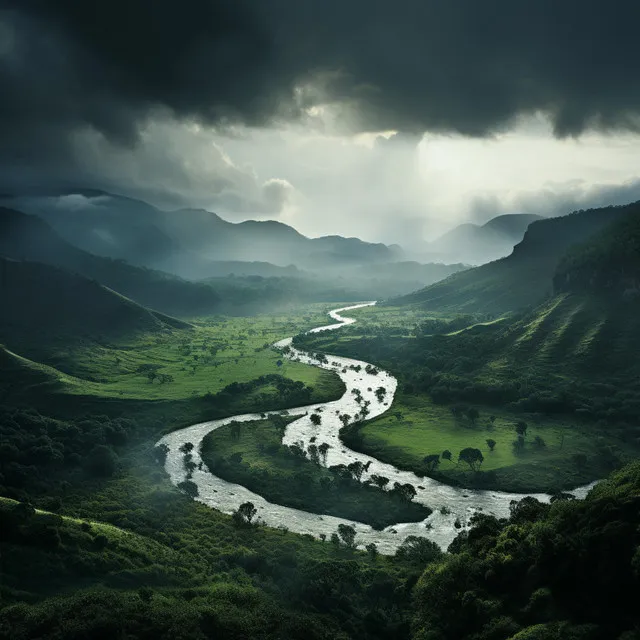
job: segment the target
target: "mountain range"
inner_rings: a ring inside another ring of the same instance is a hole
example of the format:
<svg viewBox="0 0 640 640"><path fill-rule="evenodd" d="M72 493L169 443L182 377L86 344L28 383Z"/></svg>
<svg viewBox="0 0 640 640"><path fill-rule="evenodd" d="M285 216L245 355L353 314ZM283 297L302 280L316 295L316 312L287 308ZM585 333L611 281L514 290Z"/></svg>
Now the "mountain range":
<svg viewBox="0 0 640 640"><path fill-rule="evenodd" d="M42 263L63 269L95 281L141 304L169 314L190 316L218 312L221 306L220 296L212 288L202 284L189 282L170 274L128 264L121 260L97 256L76 247L60 237L47 223L35 216L0 207L0 255L13 260Z"/></svg>
<svg viewBox="0 0 640 640"><path fill-rule="evenodd" d="M175 211L164 211L142 201L93 190L74 190L68 192L26 197L22 196L4 198L4 205L42 217L65 239L76 246L96 255L125 260L129 263L170 272L188 279L200 279L216 275L219 269L212 261L268 262L283 267L294 265L301 268L329 269L400 260L404 256L400 247L365 242L359 239L336 236L309 238L287 225L276 221L250 221L232 223L211 212L199 209L183 209Z"/></svg>

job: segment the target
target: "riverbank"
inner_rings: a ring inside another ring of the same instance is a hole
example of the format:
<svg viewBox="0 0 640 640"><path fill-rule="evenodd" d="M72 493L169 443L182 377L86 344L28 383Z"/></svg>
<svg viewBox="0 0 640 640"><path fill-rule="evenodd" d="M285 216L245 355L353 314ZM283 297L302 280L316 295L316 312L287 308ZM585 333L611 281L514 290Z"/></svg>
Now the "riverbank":
<svg viewBox="0 0 640 640"><path fill-rule="evenodd" d="M337 372L348 390L336 401L301 407L281 413L299 418L288 425L283 440L284 444L298 443L306 451L315 440L330 444L326 465L361 463L369 469L360 479L365 482L375 475L387 478L391 487L396 483L413 485L415 492L415 501L434 509L430 516L421 523L399 523L378 532L366 524L321 514L317 514L271 503L262 496L240 485L229 483L201 468L200 448L203 438L212 431L232 422L251 422L265 417L258 414L246 414L199 424L169 434L157 443L167 446L165 468L176 486L186 480L183 454L179 449L187 443L193 444L193 462L196 467L190 479L197 488L196 500L226 513L234 513L244 502L252 502L262 523L275 528L286 528L297 533L329 537L342 523L353 527L356 532L356 541L361 547L373 543L384 553L393 553L408 536L426 537L445 549L458 533L468 527L471 516L478 511L507 518L511 502L523 498L524 494L462 489L448 486L429 478L420 478L411 472L403 471L369 456L350 450L340 441L339 434L344 422L348 424L362 417L363 409L368 419L383 415L391 406L398 382L391 375L366 362L335 356L315 356L291 347L291 338L276 343L287 358ZM330 315L337 323L316 329L312 332L335 330L356 320L342 316L342 312L373 304L365 303L331 311ZM582 498L592 486L588 485L572 492ZM533 496L547 503L551 496L540 493ZM320 423L310 419L312 413L321 413Z"/></svg>

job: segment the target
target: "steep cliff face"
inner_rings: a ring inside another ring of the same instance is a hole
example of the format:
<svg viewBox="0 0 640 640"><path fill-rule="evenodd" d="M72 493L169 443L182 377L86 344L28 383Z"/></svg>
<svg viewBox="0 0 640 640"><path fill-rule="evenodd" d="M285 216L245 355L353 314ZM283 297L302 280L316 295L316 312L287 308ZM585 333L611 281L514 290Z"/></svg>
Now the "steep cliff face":
<svg viewBox="0 0 640 640"><path fill-rule="evenodd" d="M583 243L592 237L601 236L607 228L628 217L640 215L640 201L626 206L602 208L575 212L566 216L537 221L530 224L523 239L508 257L453 275L440 282L393 301L394 304L417 304L434 311L495 314L508 312L538 304L546 297L551 296L555 285L556 291L563 291L564 273L556 270L571 247L577 243ZM554 273L558 276L557 286L554 279Z"/></svg>
<svg viewBox="0 0 640 640"><path fill-rule="evenodd" d="M626 216L599 234L592 237L586 242L572 248L561 260L554 275L553 284L556 292L609 294L617 297L632 298L640 295L640 210L635 209Z"/></svg>

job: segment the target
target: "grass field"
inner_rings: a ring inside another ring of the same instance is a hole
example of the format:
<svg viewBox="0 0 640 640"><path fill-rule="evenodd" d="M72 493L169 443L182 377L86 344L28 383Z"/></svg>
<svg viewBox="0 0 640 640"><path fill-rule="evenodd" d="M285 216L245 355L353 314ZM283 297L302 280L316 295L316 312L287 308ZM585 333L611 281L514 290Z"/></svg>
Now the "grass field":
<svg viewBox="0 0 640 640"><path fill-rule="evenodd" d="M58 390L67 393L128 399L171 400L202 396L208 393L215 393L232 382L246 382L266 374L278 374L313 387L317 398L334 397L340 393L341 383L334 374L303 364L285 360L269 346L278 340L330 321L325 312L335 305L323 304L304 307L284 315L262 315L254 317L225 317L201 319L195 323L193 329L174 329L170 331L143 335L117 345L89 343L53 347L48 350L46 362L54 368L46 367L42 372L50 375L56 370L60 371ZM149 371L153 371L156 377L149 378Z"/></svg>
<svg viewBox="0 0 640 640"><path fill-rule="evenodd" d="M467 417L455 417L449 407L434 404L427 396L405 396L399 394L389 413L367 423L358 431L363 440L358 448L380 459L400 467L426 473L423 458L431 454L442 454L446 449L452 452L452 461L441 459L438 471L444 480L450 480L471 486L484 483L488 487L517 491L554 491L570 488L594 479L593 462L603 448L600 439L587 427L549 418L534 420L496 408L482 408L474 426ZM494 471L496 476L477 477L464 462L458 462L458 452L467 447L480 449L484 457L481 472ZM517 438L515 422L524 418L528 425L524 451L517 455L512 444ZM587 456L590 461L589 468L582 468L573 457L580 454ZM493 439L497 444L492 452L487 444L486 439ZM535 445L536 436L542 438L544 446Z"/></svg>

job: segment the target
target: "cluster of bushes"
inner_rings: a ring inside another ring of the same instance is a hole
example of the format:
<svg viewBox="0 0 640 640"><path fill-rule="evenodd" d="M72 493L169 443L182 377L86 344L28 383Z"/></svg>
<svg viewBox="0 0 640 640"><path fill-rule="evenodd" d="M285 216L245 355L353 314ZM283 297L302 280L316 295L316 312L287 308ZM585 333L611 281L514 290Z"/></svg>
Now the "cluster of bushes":
<svg viewBox="0 0 640 640"><path fill-rule="evenodd" d="M222 407L227 407L238 397L245 396L265 387L274 387L277 393L277 397L269 396L269 394L263 394L262 400L267 401L262 410L271 410L291 406L310 404L313 392L313 387L307 386L301 381L295 381L278 374L267 374L246 382L234 382L226 386L216 394L209 393L204 396L207 401Z"/></svg>
<svg viewBox="0 0 640 640"><path fill-rule="evenodd" d="M44 416L34 409L16 409L3 406L0 410L0 495L21 499L36 497L55 496L45 502L50 510L54 507L65 486L74 476L108 477L114 474L118 466L118 453L127 443L131 432L135 426L134 422L126 418L110 418L104 415L90 415L71 420L59 420Z"/></svg>

